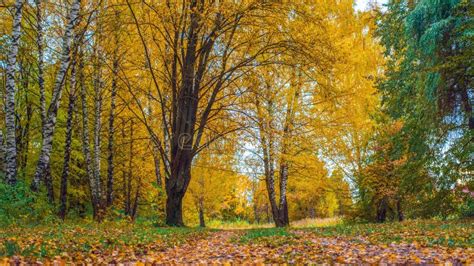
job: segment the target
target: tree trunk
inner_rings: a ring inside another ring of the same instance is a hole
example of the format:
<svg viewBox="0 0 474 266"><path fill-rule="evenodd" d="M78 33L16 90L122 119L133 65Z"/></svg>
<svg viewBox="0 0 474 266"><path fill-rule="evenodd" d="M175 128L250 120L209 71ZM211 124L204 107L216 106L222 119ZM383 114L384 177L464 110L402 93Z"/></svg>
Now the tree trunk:
<svg viewBox="0 0 474 266"><path fill-rule="evenodd" d="M111 98L109 118L109 129L108 136L109 134L108 145L108 158L107 181L107 206L111 206L113 202L113 190L114 178L113 180L114 172L114 133L115 129L114 128L115 110L116 104L115 106L115 101L117 90L118 61L117 55L117 51L115 51L114 54L113 70L112 71L113 73L111 89Z"/></svg>
<svg viewBox="0 0 474 266"><path fill-rule="evenodd" d="M131 210L131 215L132 220L135 220L137 215L138 204L139 200L141 184L141 178L139 175L139 178L135 195L134 203Z"/></svg>
<svg viewBox="0 0 474 266"><path fill-rule="evenodd" d="M382 223L386 221L387 207L387 201L386 197L383 197L381 201L379 203L377 209L377 216L376 218L377 222Z"/></svg>
<svg viewBox="0 0 474 266"><path fill-rule="evenodd" d="M203 207L203 203L201 198L200 200L198 209L199 213L199 217L200 227L202 227L202 228L206 227L205 222L204 212Z"/></svg>
<svg viewBox="0 0 474 266"><path fill-rule="evenodd" d="M155 171L155 176L157 185L160 189L163 187L162 182L162 178L160 168L160 160L159 155L160 157L159 151L159 147L158 149L157 145L153 144L153 155Z"/></svg>
<svg viewBox="0 0 474 266"><path fill-rule="evenodd" d="M39 101L42 125L46 124L46 102L45 97L44 74L44 69L43 71L44 63L43 38L42 13L42 4L41 6L43 0L35 0L36 6L36 15L37 23L36 27L37 31L37 36L36 43L38 51L38 79L39 93L40 97Z"/></svg>
<svg viewBox="0 0 474 266"><path fill-rule="evenodd" d="M182 214L182 203L183 197L182 193L177 192L175 191L171 191L167 193L166 206L166 224L170 226L184 226L184 224Z"/></svg>
<svg viewBox="0 0 474 266"><path fill-rule="evenodd" d="M166 211L167 215L166 222L169 226L184 226L182 215L182 200L185 194L191 178L191 165L193 157L192 144L192 138L190 133L178 134L174 133L173 138L172 154L171 159L172 159L171 166L171 174L169 178L165 179L166 183L167 200L166 203ZM189 128L183 132L188 132ZM194 122L189 123L194 125ZM191 126L192 130L195 127Z"/></svg>
<svg viewBox="0 0 474 266"><path fill-rule="evenodd" d="M47 170L50 168L50 156L52 149L52 143L56 124L57 114L60 102L62 91L64 78L65 78L70 60L70 54L73 32L75 26L78 18L80 6L80 0L74 0L71 10L68 16L68 23L66 27L62 42L62 51L60 65L56 78L53 91L51 102L47 113L46 122L43 127L43 137L42 146L36 170L33 181L30 188L34 191L38 191L40 182L46 175L50 176L50 171ZM52 182L47 182L47 185L50 185L48 191L52 189ZM47 176L45 180L49 180Z"/></svg>
<svg viewBox="0 0 474 266"><path fill-rule="evenodd" d="M253 209L254 215L254 223L259 224L260 222L260 217L259 213L258 206L255 200L255 192L254 195Z"/></svg>
<svg viewBox="0 0 474 266"><path fill-rule="evenodd" d="M6 71L6 84L5 107L6 143L5 148L6 156L5 154L6 172L6 182L11 185L15 185L17 181L17 152L15 130L16 130L15 121L15 96L16 92L15 83L15 70L21 32L22 9L23 9L24 0L16 0L14 7L14 15L12 31L11 45L9 50Z"/></svg>
<svg viewBox="0 0 474 266"><path fill-rule="evenodd" d="M92 162L90 148L90 139L88 106L87 104L86 89L85 85L83 69L84 69L82 57L79 65L80 71L80 78L82 110L82 124L83 128L82 132L83 150L85 160L85 164L87 175L89 182L94 219L100 221L102 213L101 194L101 180L96 178L93 171L92 166Z"/></svg>
<svg viewBox="0 0 474 266"><path fill-rule="evenodd" d="M283 226L289 226L289 217L288 213L287 196L286 191L287 187L288 175L288 166L287 162L283 159L280 160L282 160L280 168L280 194L279 211L280 221Z"/></svg>
<svg viewBox="0 0 474 266"><path fill-rule="evenodd" d="M94 139L93 144L93 169L94 175L96 180L101 180L101 132L102 122L101 118L102 108L102 86L101 61L101 57L97 54L97 64L95 68L96 74L94 78L94 128L93 135ZM102 192L100 196L102 197Z"/></svg>
<svg viewBox="0 0 474 266"><path fill-rule="evenodd" d="M131 198L132 188L133 168L133 143L134 145L133 136L133 130L134 124L133 119L130 119L130 125L129 146L129 162L128 169L126 193L126 213L131 216L132 216L132 211Z"/></svg>
<svg viewBox="0 0 474 266"><path fill-rule="evenodd" d="M70 84L69 97L68 109L67 113L66 130L65 149L64 156L63 169L61 177L60 194L60 202L59 217L63 220L65 219L67 208L67 190L68 180L70 168L71 148L72 136L72 125L75 108L76 95L75 91L76 83L76 73L75 60L73 60L71 72Z"/></svg>
<svg viewBox="0 0 474 266"><path fill-rule="evenodd" d="M17 159L17 171L23 170L26 166L28 158L29 151L30 133L30 128L32 117L32 104L29 99L29 79L31 75L31 67L27 67L21 62L19 62L22 95L24 95L24 101L26 110L26 119L23 118L21 109L16 111L16 127ZM21 122L23 120L27 120L23 126Z"/></svg>
<svg viewBox="0 0 474 266"><path fill-rule="evenodd" d="M401 199L398 199L397 202L397 211L398 221L400 222L404 221L404 214L402 208L402 204Z"/></svg>
<svg viewBox="0 0 474 266"><path fill-rule="evenodd" d="M122 183L123 201L124 211L125 215L129 215L129 198L126 196L128 195L127 190L128 190L127 181L128 172L126 170L126 162L127 156L124 149L122 153L123 155L121 162L122 170ZM122 140L125 140L126 135L125 130L125 125L126 125L124 120L122 117L121 122L122 127L121 131L122 135Z"/></svg>
<svg viewBox="0 0 474 266"><path fill-rule="evenodd" d="M5 166L4 164L5 160L4 143L3 136L3 132L1 128L0 129L0 172L3 173L5 172Z"/></svg>

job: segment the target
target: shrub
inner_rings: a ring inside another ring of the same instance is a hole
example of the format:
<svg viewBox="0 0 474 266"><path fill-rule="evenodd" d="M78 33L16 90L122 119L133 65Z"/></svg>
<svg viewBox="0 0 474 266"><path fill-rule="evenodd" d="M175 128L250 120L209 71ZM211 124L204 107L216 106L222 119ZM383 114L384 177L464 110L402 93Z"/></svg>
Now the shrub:
<svg viewBox="0 0 474 266"><path fill-rule="evenodd" d="M46 198L39 193L33 193L25 183L20 181L14 186L9 185L2 182L0 184L0 225L5 226L5 225L23 223L38 223L48 221L55 219L52 206L47 202Z"/></svg>

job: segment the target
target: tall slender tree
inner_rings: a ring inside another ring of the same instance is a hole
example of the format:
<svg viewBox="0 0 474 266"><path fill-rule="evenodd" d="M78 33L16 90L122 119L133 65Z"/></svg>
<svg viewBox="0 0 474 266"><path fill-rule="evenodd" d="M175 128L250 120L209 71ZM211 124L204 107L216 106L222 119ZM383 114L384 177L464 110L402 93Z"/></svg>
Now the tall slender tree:
<svg viewBox="0 0 474 266"><path fill-rule="evenodd" d="M5 154L6 170L6 183L13 185L17 183L17 147L15 129L16 131L15 120L15 96L16 92L15 83L15 76L17 57L21 32L22 10L23 10L24 0L16 0L15 2L13 16L13 24L11 36L11 42L8 55L6 74L6 84L5 107L6 143L5 148L6 156Z"/></svg>
<svg viewBox="0 0 474 266"><path fill-rule="evenodd" d="M116 103L118 81L119 67L119 57L120 33L119 29L120 27L119 12L115 9L115 14L114 33L114 48L112 58L112 80L110 98L110 106L108 123L108 143L107 150L108 154L107 161L108 165L107 170L107 191L106 200L107 206L111 206L113 202L114 184L114 169L115 171L114 162L115 142L114 135L115 131Z"/></svg>
<svg viewBox="0 0 474 266"><path fill-rule="evenodd" d="M69 85L68 102L66 124L66 130L65 149L64 154L63 169L61 177L60 190L60 198L59 217L64 220L66 215L67 207L67 194L68 180L70 172L70 165L72 144L73 124L74 115L76 103L76 63L75 57L72 61L71 71Z"/></svg>
<svg viewBox="0 0 474 266"><path fill-rule="evenodd" d="M40 97L39 99L40 111L41 115L42 127L45 125L46 119L46 101L45 96L44 73L44 54L43 41L44 43L43 36L43 8L42 4L43 0L35 0L36 6L36 42L38 53L38 81L39 93Z"/></svg>
<svg viewBox="0 0 474 266"><path fill-rule="evenodd" d="M43 134L42 146L31 188L34 192L39 190L40 182L43 178L50 182L51 177L46 177L46 174L51 174L47 171L50 167L50 158L52 149L54 132L55 132L57 115L63 88L64 81L70 61L71 55L71 47L75 25L77 25L80 9L81 0L74 0L67 18L67 22L62 41L62 48L59 69L55 81L51 101L47 111L46 122L42 128ZM54 201L54 193L48 189L50 201ZM52 188L52 184L47 186Z"/></svg>

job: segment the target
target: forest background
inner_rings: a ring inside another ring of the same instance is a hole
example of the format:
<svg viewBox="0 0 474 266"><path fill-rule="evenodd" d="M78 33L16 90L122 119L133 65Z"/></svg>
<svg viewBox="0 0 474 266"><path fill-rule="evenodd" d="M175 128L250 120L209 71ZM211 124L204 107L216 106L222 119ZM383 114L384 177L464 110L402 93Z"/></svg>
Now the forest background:
<svg viewBox="0 0 474 266"><path fill-rule="evenodd" d="M329 1L152 1L114 0L28 1L1 1L0 20L0 90L2 106L0 111L1 175L4 181L0 185L0 220L3 225L88 220L146 220L156 224L177 226L240 221L244 223L272 223L280 227L305 218L344 216L347 220L380 222L419 218L469 218L474 214L473 79L473 4L467 0L393 0L381 5L369 4L367 10L356 9L353 0Z"/></svg>

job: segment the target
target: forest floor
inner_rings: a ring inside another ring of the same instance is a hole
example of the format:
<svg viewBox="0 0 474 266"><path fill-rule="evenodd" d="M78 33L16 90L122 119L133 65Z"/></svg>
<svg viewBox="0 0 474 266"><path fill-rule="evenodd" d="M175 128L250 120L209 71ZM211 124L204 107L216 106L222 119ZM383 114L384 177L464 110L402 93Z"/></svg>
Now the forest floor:
<svg viewBox="0 0 474 266"><path fill-rule="evenodd" d="M448 222L420 220L400 223L341 225L323 227L278 229L274 228L242 229L228 229L224 230L185 228L158 228L151 225L109 222L98 225L93 223L56 225L27 227L21 226L0 229L0 265L23 263L73 263L130 264L140 265L153 263L170 264L249 263L253 264L280 263L366 263L374 264L387 263L401 263L432 264L437 263L470 264L474 263L474 220L452 221Z"/></svg>

